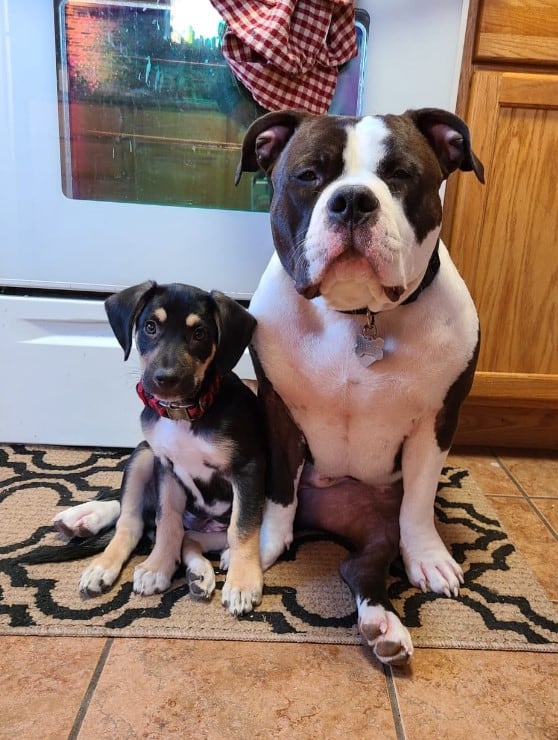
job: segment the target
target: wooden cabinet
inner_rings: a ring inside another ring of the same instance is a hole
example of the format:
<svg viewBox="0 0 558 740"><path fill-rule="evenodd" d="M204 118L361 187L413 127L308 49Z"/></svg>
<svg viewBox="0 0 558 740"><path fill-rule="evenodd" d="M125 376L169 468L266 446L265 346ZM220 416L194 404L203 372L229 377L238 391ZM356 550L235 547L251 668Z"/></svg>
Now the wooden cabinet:
<svg viewBox="0 0 558 740"><path fill-rule="evenodd" d="M458 109L471 128L473 148L485 166L485 187L469 176L460 173L446 195L450 218L444 225L444 237L457 264L474 297L481 319L482 345L473 390L463 410L457 442L558 449L558 3L554 0L487 0L471 10L477 14L470 24L470 60L465 59Z"/></svg>

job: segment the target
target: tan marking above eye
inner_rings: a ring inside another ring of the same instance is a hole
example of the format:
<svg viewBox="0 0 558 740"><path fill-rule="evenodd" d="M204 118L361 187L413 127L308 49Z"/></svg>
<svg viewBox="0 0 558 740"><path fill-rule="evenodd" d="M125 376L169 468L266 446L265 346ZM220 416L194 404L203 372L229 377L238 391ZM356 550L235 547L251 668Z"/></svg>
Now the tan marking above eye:
<svg viewBox="0 0 558 740"><path fill-rule="evenodd" d="M199 315L195 313L192 313L187 316L185 321L186 325L186 326L191 327L195 326L197 323L201 322L201 319Z"/></svg>
<svg viewBox="0 0 558 740"><path fill-rule="evenodd" d="M160 323L164 323L167 319L167 313L165 309L163 308L159 308L154 311L154 315Z"/></svg>

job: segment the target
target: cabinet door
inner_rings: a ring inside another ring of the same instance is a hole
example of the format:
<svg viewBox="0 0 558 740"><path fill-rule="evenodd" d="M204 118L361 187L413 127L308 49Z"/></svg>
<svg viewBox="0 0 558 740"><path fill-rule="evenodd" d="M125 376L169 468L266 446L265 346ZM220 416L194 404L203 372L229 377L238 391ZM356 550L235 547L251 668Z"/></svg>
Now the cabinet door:
<svg viewBox="0 0 558 740"><path fill-rule="evenodd" d="M467 119L472 133L473 147L485 166L486 186L481 186L468 174L459 176L450 236L451 252L474 297L481 319L482 345L473 397L515 401L526 406L541 404L558 406L558 76L485 71L474 73Z"/></svg>

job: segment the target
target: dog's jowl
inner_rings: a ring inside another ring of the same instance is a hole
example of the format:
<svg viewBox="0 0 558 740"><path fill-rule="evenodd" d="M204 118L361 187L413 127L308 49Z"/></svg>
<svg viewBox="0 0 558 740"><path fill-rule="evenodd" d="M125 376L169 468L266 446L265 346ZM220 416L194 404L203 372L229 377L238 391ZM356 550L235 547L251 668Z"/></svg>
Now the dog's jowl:
<svg viewBox="0 0 558 740"><path fill-rule="evenodd" d="M167 590L179 562L184 561L192 595L208 599L216 588L213 567L203 552L222 550L221 565L229 570L222 592L222 602L235 616L249 611L261 601L263 581L259 549L259 537L264 496L265 446L260 410L255 396L232 371L251 339L256 321L244 308L220 292L208 292L182 284L158 285L150 280L109 297L105 304L109 321L127 360L135 337L142 369L137 391L144 404L141 423L145 439L132 454L124 475L120 501L94 501L69 509L57 516L54 523L67 535L93 534L117 521L115 533L105 550L84 570L79 587L83 595L94 595L110 588L139 541L151 516L155 519L155 543L147 559L134 569L134 590L142 595Z"/></svg>
<svg viewBox="0 0 558 740"><path fill-rule="evenodd" d="M439 236L442 214L439 190L446 177L456 169L471 171L482 181L484 169L472 151L467 126L453 114L437 109L421 109L403 114L357 118L310 115L295 111L273 112L257 120L246 133L237 180L243 171L265 170L272 180L271 225L276 249L252 301L251 310L259 322L253 340L253 353L271 444L266 504L262 532L262 561L267 568L290 542L297 510L296 525L318 527L344 535L354 544L354 553L342 566L341 573L356 597L361 633L382 662L404 662L412 652L411 637L392 609L385 587L388 564L401 552L410 581L420 589L457 596L463 571L441 541L434 524L434 503L439 476L455 431L459 408L471 386L479 344L479 324L473 301Z"/></svg>

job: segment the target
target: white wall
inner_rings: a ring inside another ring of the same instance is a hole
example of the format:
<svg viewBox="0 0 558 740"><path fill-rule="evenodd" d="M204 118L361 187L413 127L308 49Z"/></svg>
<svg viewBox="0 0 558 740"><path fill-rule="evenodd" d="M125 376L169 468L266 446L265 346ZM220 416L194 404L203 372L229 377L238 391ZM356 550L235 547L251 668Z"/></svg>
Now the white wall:
<svg viewBox="0 0 558 740"><path fill-rule="evenodd" d="M455 106L456 92L462 53L464 29L469 0L357 0L356 6L366 9L371 17L364 102L364 114L401 113L407 108L438 107L453 110Z"/></svg>

